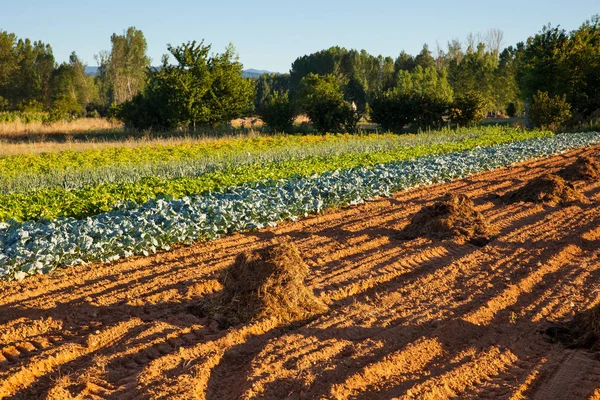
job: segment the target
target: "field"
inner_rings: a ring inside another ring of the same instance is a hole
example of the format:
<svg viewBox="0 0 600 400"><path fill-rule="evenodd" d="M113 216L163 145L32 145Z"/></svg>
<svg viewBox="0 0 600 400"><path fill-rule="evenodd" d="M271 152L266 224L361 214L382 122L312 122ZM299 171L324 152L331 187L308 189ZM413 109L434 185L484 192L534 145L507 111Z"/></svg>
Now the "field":
<svg viewBox="0 0 600 400"><path fill-rule="evenodd" d="M134 186L144 182L138 168L156 164L157 157L168 163L197 159L224 172L221 186L155 197L74 218L6 220L0 228L0 373L0 398L191 398L210 399L415 398L600 399L600 362L595 353L558 344L547 332L600 302L600 180L574 180L572 189L582 194L581 199L560 204L505 201L508 194L540 176L560 171L583 156L600 161L600 134L594 133L555 135L545 132L519 132L508 129L429 136L350 136L229 139L182 150L181 145L138 152L130 147L120 159L112 149L92 150L92 168L80 152L5 159L1 173L5 199L52 189L68 193L93 187L83 181L86 174L116 165L128 173ZM328 310L287 320L275 315L226 324L221 316L198 313L199 305L225 290L222 278L241 252L258 250L281 239L294 243L309 270L304 284ZM442 199L448 193L467 195L494 233L485 242L420 238L405 240L397 236L418 211ZM59 187L56 177L66 173L82 178L80 188ZM40 185L35 191L18 190L13 181ZM200 174L185 173L184 179L200 179L216 170L208 168ZM126 177L98 174L113 185ZM169 167L161 170L165 181L172 180Z"/></svg>

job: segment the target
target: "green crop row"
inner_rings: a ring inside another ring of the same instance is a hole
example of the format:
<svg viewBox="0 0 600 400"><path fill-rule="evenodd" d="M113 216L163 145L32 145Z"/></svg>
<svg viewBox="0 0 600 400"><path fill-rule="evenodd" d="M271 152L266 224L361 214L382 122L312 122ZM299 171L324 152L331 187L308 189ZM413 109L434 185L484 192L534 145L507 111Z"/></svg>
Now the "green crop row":
<svg viewBox="0 0 600 400"><path fill-rule="evenodd" d="M519 128L499 127L487 127L472 129L462 129L458 131L443 131L410 135L378 134L359 135L341 134L315 135L286 135L208 139L202 142L168 145L155 145L131 147L126 146L82 151L66 151L58 153L24 154L0 157L0 190L8 182L17 176L55 174L61 171L73 172L94 170L109 166L135 166L195 159L210 160L226 159L238 155L253 155L260 154L268 150L283 149L304 149L353 145L358 146L370 146L388 143L388 147L411 147L435 143L460 140L467 138L483 136L519 137L523 134Z"/></svg>
<svg viewBox="0 0 600 400"><path fill-rule="evenodd" d="M167 179L155 177L144 177L132 183L103 184L76 190L66 190L62 188L43 189L30 192L0 194L0 221L11 218L22 221L44 218L53 219L60 216L82 218L110 210L123 201L141 204L152 198L164 197L173 198L215 190L250 182L256 182L265 179L281 179L296 175L305 176L337 169L345 169L357 166L370 166L391 161L411 159L430 154L440 154L526 139L548 135L548 132L507 130L497 131L493 134L464 136L460 141L439 142L395 148L390 150L346 153L323 156L312 156L279 160L275 162L264 162L251 165L237 165L211 171L199 176L174 179Z"/></svg>

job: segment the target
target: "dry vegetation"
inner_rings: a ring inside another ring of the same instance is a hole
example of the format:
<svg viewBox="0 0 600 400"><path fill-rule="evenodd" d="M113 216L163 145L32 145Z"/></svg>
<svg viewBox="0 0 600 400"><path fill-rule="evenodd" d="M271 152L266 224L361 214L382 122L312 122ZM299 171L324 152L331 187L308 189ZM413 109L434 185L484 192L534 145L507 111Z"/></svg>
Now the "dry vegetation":
<svg viewBox="0 0 600 400"><path fill-rule="evenodd" d="M585 196L578 191L572 183L566 181L558 175L550 174L535 178L529 181L522 187L505 195L503 200L509 203L521 202L546 203L553 205L564 205L576 202L586 202Z"/></svg>
<svg viewBox="0 0 600 400"><path fill-rule="evenodd" d="M296 246L288 239L254 251L246 251L238 255L235 261L223 274L221 281L223 288L217 295L208 298L196 309L203 316L210 316L222 321L221 325L229 325L248 322L265 318L274 318L281 323L309 317L314 314L327 311L327 306L314 295L304 284L310 269L303 260Z"/></svg>
<svg viewBox="0 0 600 400"><path fill-rule="evenodd" d="M438 240L453 239L460 241L472 241L483 244L487 242L494 233L494 229L490 226L481 213L476 210L472 201L463 194L447 194L443 200L422 208L412 219L410 223L402 229L398 235L399 239L406 240L415 239L420 237Z"/></svg>
<svg viewBox="0 0 600 400"><path fill-rule="evenodd" d="M24 123L20 121L0 123L0 138L4 136L28 136L51 135L99 131L116 131L121 130L121 123L110 121L104 118L82 118L68 122L62 121L46 124L39 122Z"/></svg>
<svg viewBox="0 0 600 400"><path fill-rule="evenodd" d="M573 163L561 170L559 174L563 179L568 180L576 181L581 180L591 180L600 178L600 163L593 159L589 157L580 157Z"/></svg>

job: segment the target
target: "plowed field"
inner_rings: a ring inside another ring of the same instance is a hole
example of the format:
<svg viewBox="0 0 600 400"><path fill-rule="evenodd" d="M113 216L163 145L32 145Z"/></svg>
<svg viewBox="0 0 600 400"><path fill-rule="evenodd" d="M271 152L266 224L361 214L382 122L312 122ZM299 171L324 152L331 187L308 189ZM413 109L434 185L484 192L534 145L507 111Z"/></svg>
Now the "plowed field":
<svg viewBox="0 0 600 400"><path fill-rule="evenodd" d="M535 176L560 169L582 154L600 158L600 146L547 159L525 163L441 185L424 187L359 206L337 210L257 232L245 233L152 256L112 264L80 266L12 283L0 282L0 396L20 398L190 398L213 399L262 398L336 399L443 398L581 399L600 398L600 361L590 352L569 349L549 341L544 332L553 322L571 319L574 314L600 302L600 182L579 182L575 185L589 200L564 207L527 203L505 204L495 196L519 187ZM214 320L198 318L187 309L207 294L221 289L216 277L243 250L260 248L272 237L290 236L313 271L306 283L331 308L327 313L283 326L267 320L221 330ZM501 232L485 247L424 239L401 241L394 237L416 211L449 192L469 195L482 215Z"/></svg>

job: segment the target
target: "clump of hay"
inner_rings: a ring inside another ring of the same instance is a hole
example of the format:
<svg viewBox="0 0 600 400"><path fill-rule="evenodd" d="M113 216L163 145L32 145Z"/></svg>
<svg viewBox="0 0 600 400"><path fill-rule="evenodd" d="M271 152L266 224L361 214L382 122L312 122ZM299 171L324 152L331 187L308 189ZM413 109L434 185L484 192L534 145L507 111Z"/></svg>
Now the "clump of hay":
<svg viewBox="0 0 600 400"><path fill-rule="evenodd" d="M596 161L589 157L579 157L575 162L561 170L558 175L567 180L592 180L600 178L600 164Z"/></svg>
<svg viewBox="0 0 600 400"><path fill-rule="evenodd" d="M562 178L556 175L550 174L538 177L531 180L524 186L503 196L503 200L508 203L522 202L547 203L557 205L563 205L575 202L585 202L585 198L571 183L567 182Z"/></svg>
<svg viewBox="0 0 600 400"><path fill-rule="evenodd" d="M575 315L571 321L549 328L546 332L554 341L560 342L571 348L584 348L596 351L600 351L600 304Z"/></svg>
<svg viewBox="0 0 600 400"><path fill-rule="evenodd" d="M291 321L308 317L317 313L326 311L328 307L305 286L304 281L310 270L307 264L303 261L297 248L294 244L288 241L282 241L254 251L247 251L238 255L234 263L225 271L220 280L224 290L207 299L199 307L200 314L213 317L220 320L220 325L228 325L271 317L275 317L280 321Z"/></svg>
<svg viewBox="0 0 600 400"><path fill-rule="evenodd" d="M470 241L475 244L483 245L487 243L494 232L481 213L474 209L474 204L465 194L448 194L443 200L432 205L423 207L420 211L416 213L410 223L397 235L400 240L407 240L424 237L436 240L452 239L466 241Z"/></svg>

